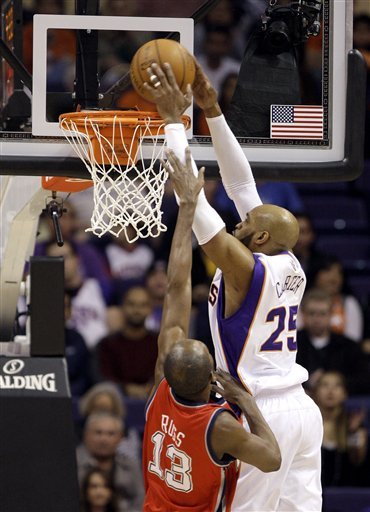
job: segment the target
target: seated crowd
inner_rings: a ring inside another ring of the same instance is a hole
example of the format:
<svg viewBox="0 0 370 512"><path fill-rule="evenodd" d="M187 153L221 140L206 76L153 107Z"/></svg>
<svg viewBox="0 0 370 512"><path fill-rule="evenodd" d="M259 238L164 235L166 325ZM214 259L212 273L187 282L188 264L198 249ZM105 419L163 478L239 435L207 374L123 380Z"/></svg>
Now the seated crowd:
<svg viewBox="0 0 370 512"><path fill-rule="evenodd" d="M53 242L47 221L40 224L45 240L38 243L37 253L52 256L65 256L65 280L66 356L74 408L78 472L84 511L94 510L93 502L100 503L106 511L140 511L143 499L143 484L141 472L141 442L144 424L144 406L153 384L161 310L166 290L166 258L177 209L170 208L168 219L169 232L151 241L139 241L129 245L124 235L114 240L107 236L97 240L89 239L79 224L77 207L71 204L61 219L62 231L66 234L64 247L59 247ZM297 361L309 371L309 378L304 389L315 399L323 415L324 427L322 478L323 487L338 486L369 486L370 460L368 445L370 402L369 328L364 310L346 286L341 260L315 250L312 224L307 214L297 213L302 233L294 251L307 272L308 282L298 319L298 344ZM191 337L202 339L212 351L207 312L208 289L214 269L196 245L193 250L193 310L191 322ZM216 193L212 185L210 195L215 202L224 196L223 190ZM352 397L363 398L362 407L351 401ZM230 226L237 215L229 208Z"/></svg>
<svg viewBox="0 0 370 512"><path fill-rule="evenodd" d="M35 255L63 256L65 263L65 312L66 356L74 410L78 471L81 493L81 512L140 512L143 498L143 484L141 472L141 440L144 422L144 405L152 386L157 352L157 339L166 287L166 265L177 212L170 184L166 184L163 221L169 229L159 237L128 243L125 236L92 238L86 235L87 211L82 204L92 204L91 189L66 205L67 212L59 219L65 246L57 247L50 218L41 219ZM309 370L309 379L304 388L316 401L322 412L324 427L322 480L323 486L370 486L370 458L368 446L370 423L370 297L363 303L347 287L343 261L316 249L314 226L294 185L286 183L260 183L257 188L263 202L276 204L295 212L302 230L294 251L306 272L308 284L298 319L298 344L297 361ZM221 0L195 27L195 53L218 92L222 109L226 114L235 88L246 41L258 20L244 5L255 4L257 13L264 10L267 2L263 0L244 2ZM192 276L193 290L193 309L189 336L204 341L212 353L213 349L207 314L208 290L215 268L194 243ZM60 91L72 86L61 82L67 68L73 65L73 59L65 59L65 49L73 56L76 50L66 43L66 31L59 31L64 43L51 43L48 67L48 87ZM310 38L306 48L307 79L302 84L304 99L314 94L313 102L321 102L321 80L317 80L314 63L321 61L320 38ZM239 220L235 209L219 182L206 181L205 188L207 198L222 216L230 231ZM354 47L362 52L370 69L368 48L370 20L368 16L357 16L354 26ZM104 43L117 49L114 56L119 76L130 61L130 40L112 41L114 34L106 31ZM30 21L25 27L24 60L27 68L31 70L32 26ZM195 109L195 133L208 135L208 129L201 111ZM50 2L30 0L31 13L50 13ZM124 14L117 6L122 3L108 0L103 3L103 14ZM130 15L138 15L138 2L127 2ZM66 3L62 0L58 4L57 14L65 14ZM103 78L108 89L115 79L107 73ZM166 2L165 10L176 3ZM368 158L370 144L364 149ZM369 108L367 108L367 127L369 123ZM124 106L128 98L121 97ZM61 59L60 48L64 49Z"/></svg>

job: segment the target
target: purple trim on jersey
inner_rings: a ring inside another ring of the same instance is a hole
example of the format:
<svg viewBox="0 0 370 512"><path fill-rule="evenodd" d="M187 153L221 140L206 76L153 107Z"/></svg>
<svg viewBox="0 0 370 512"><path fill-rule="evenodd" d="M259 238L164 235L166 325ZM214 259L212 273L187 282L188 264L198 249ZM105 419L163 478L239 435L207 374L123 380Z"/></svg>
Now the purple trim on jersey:
<svg viewBox="0 0 370 512"><path fill-rule="evenodd" d="M221 279L218 297L217 312L217 321L223 350L230 374L234 377L239 380L237 369L238 363L256 311L259 301L265 278L265 267L256 254L254 254L255 265L249 290L241 306L234 314L227 318L224 318L224 287L223 276Z"/></svg>

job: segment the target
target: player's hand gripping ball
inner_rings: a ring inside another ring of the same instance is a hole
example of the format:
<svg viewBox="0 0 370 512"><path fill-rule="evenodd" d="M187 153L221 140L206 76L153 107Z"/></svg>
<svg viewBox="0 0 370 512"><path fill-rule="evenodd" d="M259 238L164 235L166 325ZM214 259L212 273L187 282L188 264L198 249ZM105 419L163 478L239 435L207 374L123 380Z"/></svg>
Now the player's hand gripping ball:
<svg viewBox="0 0 370 512"><path fill-rule="evenodd" d="M170 64L177 83L181 91L185 93L188 85L193 83L196 71L194 61L191 55L182 45L175 41L168 39L155 39L145 44L138 49L132 60L130 70L131 81L133 86L138 93L148 101L154 101L150 91L143 87L144 81L155 87L158 80L156 76L148 76L148 69L154 62L161 66L166 62Z"/></svg>

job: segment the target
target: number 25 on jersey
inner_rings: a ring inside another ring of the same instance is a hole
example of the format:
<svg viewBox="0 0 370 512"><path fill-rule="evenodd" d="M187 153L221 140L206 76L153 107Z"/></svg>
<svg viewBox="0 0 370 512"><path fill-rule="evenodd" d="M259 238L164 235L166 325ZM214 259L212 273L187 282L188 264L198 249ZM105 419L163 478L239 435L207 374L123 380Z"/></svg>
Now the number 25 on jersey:
<svg viewBox="0 0 370 512"><path fill-rule="evenodd" d="M296 332L296 320L298 309L298 305L287 307L282 306L270 310L266 317L266 322L268 323L272 322L277 323L276 327L267 340L262 343L260 351L282 351L284 347L284 342L280 338L286 338L287 348L291 351L297 351Z"/></svg>

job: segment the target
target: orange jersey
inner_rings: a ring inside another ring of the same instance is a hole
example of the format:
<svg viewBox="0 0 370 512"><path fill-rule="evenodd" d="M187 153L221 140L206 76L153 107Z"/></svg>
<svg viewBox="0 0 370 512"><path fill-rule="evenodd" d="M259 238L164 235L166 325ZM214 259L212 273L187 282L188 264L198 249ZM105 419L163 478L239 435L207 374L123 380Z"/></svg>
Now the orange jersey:
<svg viewBox="0 0 370 512"><path fill-rule="evenodd" d="M143 512L218 512L229 511L235 488L238 473L236 461L231 457L219 460L210 445L211 432L216 418L220 413L233 413L226 403L222 405L217 404L188 402L176 396L164 378L147 406L143 448L143 466L146 495Z"/></svg>

